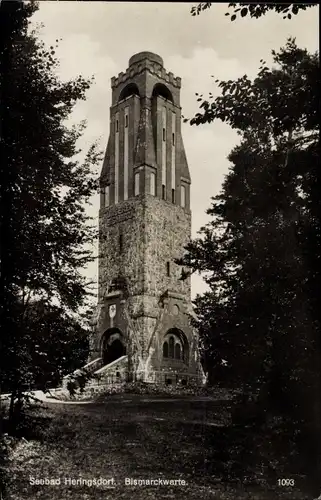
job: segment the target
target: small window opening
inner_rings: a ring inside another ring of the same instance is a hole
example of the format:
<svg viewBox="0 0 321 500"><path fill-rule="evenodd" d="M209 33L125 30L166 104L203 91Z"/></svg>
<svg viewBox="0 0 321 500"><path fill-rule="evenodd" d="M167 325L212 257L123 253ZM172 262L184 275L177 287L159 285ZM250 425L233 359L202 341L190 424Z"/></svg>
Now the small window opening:
<svg viewBox="0 0 321 500"><path fill-rule="evenodd" d="M170 277L170 262L167 262L166 265L167 276Z"/></svg>
<svg viewBox="0 0 321 500"><path fill-rule="evenodd" d="M175 203L175 189L172 189L172 203Z"/></svg>
<svg viewBox="0 0 321 500"><path fill-rule="evenodd" d="M176 343L175 348L175 359L180 360L182 356L181 355L181 347L179 343Z"/></svg>
<svg viewBox="0 0 321 500"><path fill-rule="evenodd" d="M185 186L182 185L181 188L181 207L185 208L186 204L186 191Z"/></svg>
<svg viewBox="0 0 321 500"><path fill-rule="evenodd" d="M174 358L174 337L170 337L169 342L169 356L170 358Z"/></svg>
<svg viewBox="0 0 321 500"><path fill-rule="evenodd" d="M109 197L109 185L108 185L102 190L103 196L103 205L104 207L108 207L110 202Z"/></svg>
<svg viewBox="0 0 321 500"><path fill-rule="evenodd" d="M125 128L129 127L128 126L128 115L125 115Z"/></svg>
<svg viewBox="0 0 321 500"><path fill-rule="evenodd" d="M140 176L139 172L137 172L135 173L134 182L134 196L138 196L140 191Z"/></svg>
<svg viewBox="0 0 321 500"><path fill-rule="evenodd" d="M120 377L120 373L118 370L116 373L116 377L119 378Z"/></svg>
<svg viewBox="0 0 321 500"><path fill-rule="evenodd" d="M150 194L154 196L156 195L156 176L154 172L151 172L150 175Z"/></svg>
<svg viewBox="0 0 321 500"><path fill-rule="evenodd" d="M165 341L163 345L163 356L164 358L168 358L168 342Z"/></svg>
<svg viewBox="0 0 321 500"><path fill-rule="evenodd" d="M175 133L172 133L172 144L174 147L175 143Z"/></svg>
<svg viewBox="0 0 321 500"><path fill-rule="evenodd" d="M116 120L116 132L119 132L119 122L120 121Z"/></svg>
<svg viewBox="0 0 321 500"><path fill-rule="evenodd" d="M162 188L162 199L165 200L165 186L163 183Z"/></svg>
<svg viewBox="0 0 321 500"><path fill-rule="evenodd" d="M163 129L163 141L167 140L166 139L166 132L164 127Z"/></svg>
<svg viewBox="0 0 321 500"><path fill-rule="evenodd" d="M121 233L119 236L119 252L122 253L123 249L123 236Z"/></svg>

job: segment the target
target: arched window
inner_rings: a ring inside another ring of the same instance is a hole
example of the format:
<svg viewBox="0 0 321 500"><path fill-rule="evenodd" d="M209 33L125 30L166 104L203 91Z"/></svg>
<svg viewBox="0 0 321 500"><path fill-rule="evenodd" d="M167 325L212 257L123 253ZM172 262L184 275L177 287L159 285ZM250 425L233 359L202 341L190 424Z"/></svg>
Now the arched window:
<svg viewBox="0 0 321 500"><path fill-rule="evenodd" d="M163 356L164 358L168 358L168 343L166 340L163 345Z"/></svg>
<svg viewBox="0 0 321 500"><path fill-rule="evenodd" d="M128 85L121 91L119 98L119 101L123 100L133 95L137 95L139 98L139 90L136 84L134 83L132 83Z"/></svg>
<svg viewBox="0 0 321 500"><path fill-rule="evenodd" d="M180 330L176 328L171 328L167 333L164 338L163 347L163 358L169 359L168 361L172 360L179 361L184 363L188 363L188 352L189 348L187 339L184 333Z"/></svg>
<svg viewBox="0 0 321 500"><path fill-rule="evenodd" d="M181 345L178 343L176 343L175 346L175 359L181 359L182 355L181 357Z"/></svg>
<svg viewBox="0 0 321 500"><path fill-rule="evenodd" d="M172 102L173 102L173 97L171 92L170 91L164 84L159 83L155 85L153 90L152 97L155 97L160 96Z"/></svg>

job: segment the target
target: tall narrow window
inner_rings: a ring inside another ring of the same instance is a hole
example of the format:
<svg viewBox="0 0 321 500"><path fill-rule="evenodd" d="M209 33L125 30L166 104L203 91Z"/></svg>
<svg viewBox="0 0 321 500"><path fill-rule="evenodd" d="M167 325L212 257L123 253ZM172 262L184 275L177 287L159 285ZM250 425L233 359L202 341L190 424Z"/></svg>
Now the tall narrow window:
<svg viewBox="0 0 321 500"><path fill-rule="evenodd" d="M176 359L180 360L181 358L181 347L179 343L176 343L175 346L175 359Z"/></svg>
<svg viewBox="0 0 321 500"><path fill-rule="evenodd" d="M105 185L104 196L104 203L105 207L108 207L110 203L110 188L108 184L106 187Z"/></svg>
<svg viewBox="0 0 321 500"><path fill-rule="evenodd" d="M135 173L134 182L134 194L135 196L139 195L140 189L139 190L140 178L140 173L138 172Z"/></svg>
<svg viewBox="0 0 321 500"><path fill-rule="evenodd" d="M156 195L156 176L155 172L150 172L150 194L154 196Z"/></svg>
<svg viewBox="0 0 321 500"><path fill-rule="evenodd" d="M129 140L128 117L129 109L127 106L124 110L125 116L125 120L124 141L124 154L123 158L124 172L123 182L124 192L124 200L128 200L128 180L129 176L128 174L129 160L128 162L129 156Z"/></svg>
<svg viewBox="0 0 321 500"><path fill-rule="evenodd" d="M116 123L115 144L115 161L114 182L114 190L115 188L114 196L114 200L115 204L117 204L119 200L119 112L117 112L116 115Z"/></svg>
<svg viewBox="0 0 321 500"><path fill-rule="evenodd" d="M165 186L163 183L162 188L162 199L165 200L165 193L166 195L165 190Z"/></svg>
<svg viewBox="0 0 321 500"><path fill-rule="evenodd" d="M186 190L185 186L181 186L181 207L185 208L186 204Z"/></svg>
<svg viewBox="0 0 321 500"><path fill-rule="evenodd" d="M174 358L174 337L171 336L169 339L169 356L170 358Z"/></svg>
<svg viewBox="0 0 321 500"><path fill-rule="evenodd" d="M175 203L175 189L172 189L172 203Z"/></svg>
<svg viewBox="0 0 321 500"><path fill-rule="evenodd" d="M175 141L176 121L176 117L175 113L172 112L171 117L171 127L172 135L171 156L170 166L171 172L171 187L174 191L175 190L176 186L176 152ZM174 203L174 201L172 198L172 202Z"/></svg>
<svg viewBox="0 0 321 500"><path fill-rule="evenodd" d="M122 253L123 251L123 236L121 233L119 236L119 253Z"/></svg>
<svg viewBox="0 0 321 500"><path fill-rule="evenodd" d="M161 160L162 172L161 181L163 185L166 186L167 184L167 147L166 140L167 118L167 111L166 107L162 107L162 133L161 154ZM165 200L165 195L161 197ZM164 191L165 191L165 187L164 187Z"/></svg>
<svg viewBox="0 0 321 500"><path fill-rule="evenodd" d="M163 345L163 356L164 358L168 358L168 343L166 340Z"/></svg>
<svg viewBox="0 0 321 500"><path fill-rule="evenodd" d="M170 263L169 260L166 264L166 269L168 278L170 275Z"/></svg>

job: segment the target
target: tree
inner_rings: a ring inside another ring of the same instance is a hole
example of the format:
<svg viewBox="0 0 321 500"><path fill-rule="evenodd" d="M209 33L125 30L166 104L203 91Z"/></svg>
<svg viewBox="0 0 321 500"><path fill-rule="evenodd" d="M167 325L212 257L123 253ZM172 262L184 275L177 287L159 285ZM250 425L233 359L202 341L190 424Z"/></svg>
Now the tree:
<svg viewBox="0 0 321 500"><path fill-rule="evenodd" d="M21 304L17 304L17 315L24 311L26 318L24 330L19 347L19 358L21 362L20 366L24 389L34 388L40 390L56 387L62 377L84 364L88 358L89 351L88 342L88 329L77 320L67 315L61 307L47 304L41 301L31 302L27 308L23 308ZM4 391L9 392L13 388L16 375L16 366L11 364L12 360L10 357L3 360L3 369L6 375ZM12 336L12 350L16 339ZM10 350L9 341L7 346Z"/></svg>
<svg viewBox="0 0 321 500"><path fill-rule="evenodd" d="M65 355L62 340L62 329L67 328L66 340L83 335L84 331L80 311L87 307L90 295L89 284L81 272L83 268L93 257L88 247L96 236L96 230L86 213L84 205L97 187L95 175L92 169L101 159L95 143L82 160L76 143L85 130L85 123L68 128L66 121L78 101L85 99L92 80L87 80L80 76L72 81L60 82L55 71L59 64L55 56L54 46L48 49L37 38L37 32L28 32L28 20L38 7L32 2L22 6L14 15L19 17L18 27L5 43L6 65L2 74L2 147L4 160L1 164L2 189L1 196L3 207L1 214L1 252L2 308L0 381L1 385L8 383L10 365L10 381L12 393L12 407L25 386L26 377L35 375L34 367L39 365L39 353L34 348L41 334L47 335L43 342L50 342L55 354L55 371L59 369ZM5 17L8 13L2 2L2 13ZM59 351L55 347L59 345L63 348Z"/></svg>
<svg viewBox="0 0 321 500"><path fill-rule="evenodd" d="M283 15L283 19L291 19L293 15L297 15L300 11L305 10L310 7L317 6L317 3L300 4L296 3L262 3L258 4L254 3L229 3L228 8L231 8L232 14L226 12L225 16L230 16L230 20L232 21L236 20L238 15L245 18L248 14L252 18L258 18L265 15L268 11L273 11L279 14ZM192 7L191 12L193 16L199 15L203 11L212 7L213 3L211 2L202 2Z"/></svg>
<svg viewBox="0 0 321 500"><path fill-rule="evenodd" d="M316 194L318 179L318 90L320 83L318 54L310 54L296 45L295 40L289 39L285 47L272 53L275 67L268 68L263 60L257 76L252 82L246 75L234 81L216 81L223 94L206 99L199 95L200 111L189 123L198 125L220 119L236 129L242 141L230 152L229 159L231 165L220 194L214 198L208 213L213 219L200 231L200 236L186 247L187 253L178 263L190 268L190 272L205 272L210 291L196 298L197 327L203 340L211 380L215 381L220 376L251 394L257 394L267 411L294 420L303 442L309 443L309 450L305 449L306 469L312 471L314 484L320 487L320 442L315 438L320 436L320 325L316 291L320 286L320 222L316 215L320 208L320 199ZM222 359L227 360L227 368L223 371Z"/></svg>

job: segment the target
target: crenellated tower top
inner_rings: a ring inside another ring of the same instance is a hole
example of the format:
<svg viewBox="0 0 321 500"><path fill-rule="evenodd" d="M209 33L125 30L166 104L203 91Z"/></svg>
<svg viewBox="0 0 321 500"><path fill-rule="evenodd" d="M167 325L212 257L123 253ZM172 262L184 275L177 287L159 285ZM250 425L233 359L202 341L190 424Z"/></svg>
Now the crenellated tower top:
<svg viewBox="0 0 321 500"><path fill-rule="evenodd" d="M181 132L181 119L180 96L181 79L166 71L163 65L163 60L159 55L145 51L133 55L129 60L127 70L112 79L112 104L110 110L110 134L100 181L102 190L101 207L104 210L113 205L140 195L151 195L176 205L180 205L185 211L189 211L190 203L190 177Z"/></svg>
<svg viewBox="0 0 321 500"><path fill-rule="evenodd" d="M151 52L145 51L133 55L129 60L127 71L119 73L117 77L112 77L111 81L111 85L113 92L112 104L115 105L120 100L122 100L122 89L133 81L139 85L141 78L147 72L150 76L152 82L160 81L169 88L173 96L173 101L176 106L179 106L179 90L181 87L181 78L175 77L173 73L166 71L163 65L163 59L158 55ZM148 91L153 89L143 88L139 88L139 93L140 97L151 97Z"/></svg>

